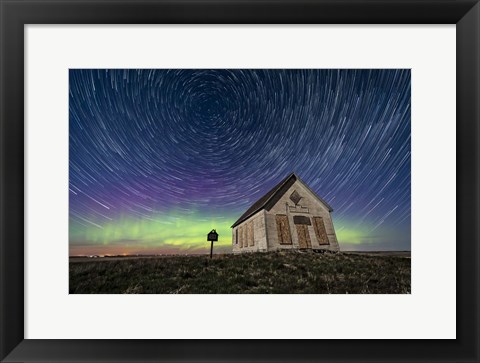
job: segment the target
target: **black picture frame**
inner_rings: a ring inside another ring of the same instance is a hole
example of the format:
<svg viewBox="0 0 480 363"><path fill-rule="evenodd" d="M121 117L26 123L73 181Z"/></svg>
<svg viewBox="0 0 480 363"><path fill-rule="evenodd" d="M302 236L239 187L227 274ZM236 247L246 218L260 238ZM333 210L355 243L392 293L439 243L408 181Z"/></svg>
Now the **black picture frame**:
<svg viewBox="0 0 480 363"><path fill-rule="evenodd" d="M294 362L318 361L341 362L479 362L479 191L480 7L478 0L281 0L274 1L262 0L164 0L45 0L0 0L1 26L1 96L0 100L1 174L0 195L1 225L0 358L6 362L101 362L171 361ZM457 220L456 264L457 292L457 339L453 340L30 340L24 339L24 76L24 24L153 24L157 23L180 23L201 24L205 23L286 24L456 24L457 97L456 141L457 155Z"/></svg>

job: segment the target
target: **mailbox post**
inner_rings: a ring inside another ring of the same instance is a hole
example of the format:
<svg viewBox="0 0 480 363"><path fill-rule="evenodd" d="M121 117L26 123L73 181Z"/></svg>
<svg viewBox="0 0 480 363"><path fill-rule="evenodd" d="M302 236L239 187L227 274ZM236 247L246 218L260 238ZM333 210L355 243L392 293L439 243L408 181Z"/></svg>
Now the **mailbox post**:
<svg viewBox="0 0 480 363"><path fill-rule="evenodd" d="M211 247L210 258L212 258L213 252L213 242L216 241L214 242L218 241L218 234L214 228L212 231L208 233L207 238L208 241L211 241Z"/></svg>

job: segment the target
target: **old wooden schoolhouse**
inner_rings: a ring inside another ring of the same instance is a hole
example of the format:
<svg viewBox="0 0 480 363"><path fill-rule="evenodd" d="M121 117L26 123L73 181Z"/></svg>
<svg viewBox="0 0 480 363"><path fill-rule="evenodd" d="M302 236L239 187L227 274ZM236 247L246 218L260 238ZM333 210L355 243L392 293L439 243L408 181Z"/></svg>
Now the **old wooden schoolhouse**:
<svg viewBox="0 0 480 363"><path fill-rule="evenodd" d="M339 247L331 216L332 208L303 182L296 174L292 173L284 179L250 207L232 226L232 237L233 253L254 252L263 252L287 249L304 249L338 251Z"/></svg>

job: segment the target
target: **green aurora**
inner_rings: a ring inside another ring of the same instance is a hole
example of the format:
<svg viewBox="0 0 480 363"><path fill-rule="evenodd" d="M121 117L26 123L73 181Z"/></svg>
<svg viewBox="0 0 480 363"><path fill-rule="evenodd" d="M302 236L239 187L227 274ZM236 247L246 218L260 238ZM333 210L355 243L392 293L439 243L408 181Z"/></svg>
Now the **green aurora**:
<svg viewBox="0 0 480 363"><path fill-rule="evenodd" d="M124 254L157 254L159 250L163 254L189 254L208 253L209 243L206 239L207 233L214 228L219 235L219 240L215 245L215 252L230 252L232 240L231 226L238 216L208 216L197 212L186 215L180 212L173 211L167 214L159 214L149 219L126 216L111 221L101 226L70 223L70 255L103 254L117 255ZM378 243L386 236L391 236L394 231L384 228L372 231L372 225L365 223L360 226L356 223L345 221L338 223L334 221L338 240L343 250L354 250L361 246L363 250L370 245L372 249L378 249Z"/></svg>

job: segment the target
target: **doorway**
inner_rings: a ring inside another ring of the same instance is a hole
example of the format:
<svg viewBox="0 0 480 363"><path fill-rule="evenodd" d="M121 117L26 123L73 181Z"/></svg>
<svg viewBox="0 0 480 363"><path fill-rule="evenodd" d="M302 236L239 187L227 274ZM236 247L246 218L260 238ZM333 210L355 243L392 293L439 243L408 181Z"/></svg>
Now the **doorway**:
<svg viewBox="0 0 480 363"><path fill-rule="evenodd" d="M298 237L299 244L299 248L304 249L312 248L311 243L311 241L308 229L308 225L300 224L296 224L297 233Z"/></svg>

